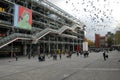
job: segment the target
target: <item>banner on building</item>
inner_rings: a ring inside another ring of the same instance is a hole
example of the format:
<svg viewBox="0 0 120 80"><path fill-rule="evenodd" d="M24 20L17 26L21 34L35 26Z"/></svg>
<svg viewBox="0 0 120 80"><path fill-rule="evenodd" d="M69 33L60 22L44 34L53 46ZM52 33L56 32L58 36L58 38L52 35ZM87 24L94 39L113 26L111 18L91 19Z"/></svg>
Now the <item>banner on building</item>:
<svg viewBox="0 0 120 80"><path fill-rule="evenodd" d="M29 9L15 4L14 7L14 26L18 28L31 30L32 28L32 10Z"/></svg>

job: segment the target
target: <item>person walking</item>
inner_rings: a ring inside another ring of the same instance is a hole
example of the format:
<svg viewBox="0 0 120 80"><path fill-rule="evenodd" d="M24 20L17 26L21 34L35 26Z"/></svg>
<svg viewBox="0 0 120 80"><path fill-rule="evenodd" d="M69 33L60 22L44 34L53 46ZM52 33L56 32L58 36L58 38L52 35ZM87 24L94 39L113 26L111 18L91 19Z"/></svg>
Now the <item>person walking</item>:
<svg viewBox="0 0 120 80"><path fill-rule="evenodd" d="M77 52L77 56L79 56L79 52Z"/></svg>
<svg viewBox="0 0 120 80"><path fill-rule="evenodd" d="M16 61L18 61L18 58L17 53L14 53L14 58L15 56Z"/></svg>
<svg viewBox="0 0 120 80"><path fill-rule="evenodd" d="M57 60L57 55L56 51L54 51L53 58L53 60Z"/></svg>
<svg viewBox="0 0 120 80"><path fill-rule="evenodd" d="M106 53L104 51L103 54L104 61L106 61Z"/></svg>
<svg viewBox="0 0 120 80"><path fill-rule="evenodd" d="M59 56L61 60L62 57L62 54L60 52Z"/></svg>

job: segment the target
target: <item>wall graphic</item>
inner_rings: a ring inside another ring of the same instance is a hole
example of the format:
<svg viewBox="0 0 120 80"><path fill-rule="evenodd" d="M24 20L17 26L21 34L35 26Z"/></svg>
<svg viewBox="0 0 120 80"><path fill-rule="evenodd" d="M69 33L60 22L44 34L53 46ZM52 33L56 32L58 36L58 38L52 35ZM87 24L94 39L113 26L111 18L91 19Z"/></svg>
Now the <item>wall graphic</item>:
<svg viewBox="0 0 120 80"><path fill-rule="evenodd" d="M14 11L15 9L14 14L14 26L22 29L26 29L31 30L32 28L32 10L29 9L15 4Z"/></svg>

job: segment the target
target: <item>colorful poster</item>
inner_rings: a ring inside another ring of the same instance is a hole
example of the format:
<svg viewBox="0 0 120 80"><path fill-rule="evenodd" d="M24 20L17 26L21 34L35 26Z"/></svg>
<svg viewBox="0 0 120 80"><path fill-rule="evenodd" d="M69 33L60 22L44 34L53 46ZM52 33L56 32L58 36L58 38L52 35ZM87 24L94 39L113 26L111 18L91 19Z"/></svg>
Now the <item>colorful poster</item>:
<svg viewBox="0 0 120 80"><path fill-rule="evenodd" d="M32 10L29 9L15 4L15 8L13 9L15 9L14 14L14 26L22 29L26 29L31 30L32 28Z"/></svg>

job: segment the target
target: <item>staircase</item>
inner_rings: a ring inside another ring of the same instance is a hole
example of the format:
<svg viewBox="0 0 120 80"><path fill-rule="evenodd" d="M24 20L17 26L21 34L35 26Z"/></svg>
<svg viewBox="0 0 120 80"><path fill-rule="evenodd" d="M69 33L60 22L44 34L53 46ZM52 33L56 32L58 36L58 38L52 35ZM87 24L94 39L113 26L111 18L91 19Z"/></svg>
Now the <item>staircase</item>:
<svg viewBox="0 0 120 80"><path fill-rule="evenodd" d="M58 30L56 30L49 28L47 28L38 33L34 34L33 37L33 42L31 43L36 44L37 42L37 41L46 35L50 33L62 34L64 31L68 29L73 31L74 32L75 32L74 29L80 26L77 26L73 25L72 27L66 26L65 25L63 26Z"/></svg>
<svg viewBox="0 0 120 80"><path fill-rule="evenodd" d="M0 42L0 48L1 48L19 39L24 39L27 40L25 39L30 40L32 38L31 35L24 34L18 33L14 33L10 35L1 39Z"/></svg>
<svg viewBox="0 0 120 80"><path fill-rule="evenodd" d="M77 27L79 27L74 25L72 27L66 26L62 26L59 30L55 30L50 28L47 28L41 31L40 32L33 35L24 34L18 33L14 33L6 37L1 39L0 42L0 48L1 48L19 39L28 40L33 40L32 44L33 43L36 44L38 40L45 36L46 35L50 33L54 33L61 34L66 30L68 29L73 31L74 33L74 29Z"/></svg>
<svg viewBox="0 0 120 80"><path fill-rule="evenodd" d="M39 39L40 39L51 32L55 33L56 31L56 30L48 28L45 29L38 33L34 35L33 36L33 44L36 44Z"/></svg>

